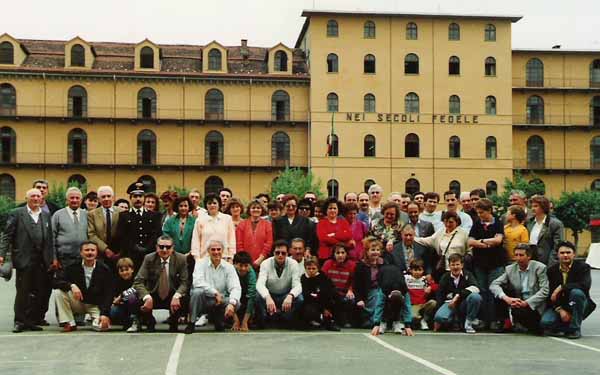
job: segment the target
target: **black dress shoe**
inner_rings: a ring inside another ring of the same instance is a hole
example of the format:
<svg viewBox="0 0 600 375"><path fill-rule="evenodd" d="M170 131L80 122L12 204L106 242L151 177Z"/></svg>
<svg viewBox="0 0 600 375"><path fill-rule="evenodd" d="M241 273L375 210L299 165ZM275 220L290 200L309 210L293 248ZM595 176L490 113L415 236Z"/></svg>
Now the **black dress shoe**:
<svg viewBox="0 0 600 375"><path fill-rule="evenodd" d="M184 330L185 335L186 334L190 334L194 333L195 329L195 324L192 322L191 322L187 324Z"/></svg>
<svg viewBox="0 0 600 375"><path fill-rule="evenodd" d="M169 324L169 332L173 333L177 333L178 331L178 324Z"/></svg>
<svg viewBox="0 0 600 375"><path fill-rule="evenodd" d="M24 331L25 327L23 324L17 323L16 323L12 331L14 333L20 333Z"/></svg>
<svg viewBox="0 0 600 375"><path fill-rule="evenodd" d="M35 325L42 326L50 326L49 322L48 322L44 319L40 321Z"/></svg>
<svg viewBox="0 0 600 375"><path fill-rule="evenodd" d="M150 332L151 333L156 332L155 324L149 324L151 325L147 325L146 330L146 332Z"/></svg>
<svg viewBox="0 0 600 375"><path fill-rule="evenodd" d="M43 328L37 325L30 325L25 328L31 331L43 331Z"/></svg>
<svg viewBox="0 0 600 375"><path fill-rule="evenodd" d="M579 330L575 331L569 332L565 334L565 337L569 339L577 339L581 338L581 332Z"/></svg>

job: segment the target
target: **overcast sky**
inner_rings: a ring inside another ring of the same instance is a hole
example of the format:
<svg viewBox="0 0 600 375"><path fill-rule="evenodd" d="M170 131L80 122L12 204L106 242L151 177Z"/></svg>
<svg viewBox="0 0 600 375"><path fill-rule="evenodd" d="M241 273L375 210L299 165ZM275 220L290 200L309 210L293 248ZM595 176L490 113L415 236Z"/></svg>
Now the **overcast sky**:
<svg viewBox="0 0 600 375"><path fill-rule="evenodd" d="M241 39L246 38L253 46L273 46L280 41L293 47L304 20L301 14L303 9L320 9L405 12L439 12L446 13L522 15L524 18L513 26L513 48L549 48L556 44L561 44L563 48L600 49L600 0L342 0L102 0L98 1L82 0L3 0L0 33L6 32L18 38L55 39L66 40L78 35L90 41L114 41L137 42L147 37L156 43L205 44L215 39L226 45L239 45Z"/></svg>

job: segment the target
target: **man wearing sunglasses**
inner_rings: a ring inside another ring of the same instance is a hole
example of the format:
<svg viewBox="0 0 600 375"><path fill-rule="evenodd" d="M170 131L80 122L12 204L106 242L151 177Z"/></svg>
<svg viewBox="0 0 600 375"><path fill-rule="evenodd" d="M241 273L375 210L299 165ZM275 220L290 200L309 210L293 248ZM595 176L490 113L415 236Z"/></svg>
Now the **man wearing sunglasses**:
<svg viewBox="0 0 600 375"><path fill-rule="evenodd" d="M177 332L179 317L187 314L188 286L188 279L187 260L184 254L174 252L173 240L170 236L161 235L156 242L156 251L145 256L142 264L135 278L133 286L136 290L139 297L143 302L141 309L142 315L142 323L146 323L148 332L154 332L156 323L152 313L153 309L168 309L170 313L169 320L169 332Z"/></svg>

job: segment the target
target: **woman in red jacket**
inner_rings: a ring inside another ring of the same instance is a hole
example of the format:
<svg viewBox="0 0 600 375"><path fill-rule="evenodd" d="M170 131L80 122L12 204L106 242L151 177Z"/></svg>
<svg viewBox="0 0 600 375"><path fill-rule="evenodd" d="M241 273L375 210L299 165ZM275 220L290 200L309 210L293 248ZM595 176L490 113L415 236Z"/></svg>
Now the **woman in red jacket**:
<svg viewBox="0 0 600 375"><path fill-rule="evenodd" d="M326 200L322 207L322 211L327 215L317 223L317 232L319 243L318 257L321 264L332 257L332 248L338 243L348 243L352 238L352 233L350 225L344 218L340 216L340 208L343 204L335 198L331 197Z"/></svg>
<svg viewBox="0 0 600 375"><path fill-rule="evenodd" d="M258 269L263 260L269 257L273 241L273 235L271 222L262 218L266 213L264 206L258 200L254 200L247 206L247 213L249 218L240 222L236 229L236 239L237 251L245 251L249 253L252 259L254 268Z"/></svg>

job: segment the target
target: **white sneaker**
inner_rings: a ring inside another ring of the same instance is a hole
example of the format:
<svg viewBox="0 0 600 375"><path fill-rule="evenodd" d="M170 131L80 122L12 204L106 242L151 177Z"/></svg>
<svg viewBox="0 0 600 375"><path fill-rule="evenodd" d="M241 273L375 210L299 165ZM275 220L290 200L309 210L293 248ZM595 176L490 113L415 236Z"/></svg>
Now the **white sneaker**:
<svg viewBox="0 0 600 375"><path fill-rule="evenodd" d="M196 320L195 325L197 327L202 327L207 325L208 323L208 319L206 314L204 315L202 315Z"/></svg>
<svg viewBox="0 0 600 375"><path fill-rule="evenodd" d="M403 323L399 321L394 321L393 324L393 332L397 334L402 334L405 327Z"/></svg>
<svg viewBox="0 0 600 375"><path fill-rule="evenodd" d="M92 329L95 331L101 331L101 328L100 324L99 319L98 320L97 318L92 321Z"/></svg>
<svg viewBox="0 0 600 375"><path fill-rule="evenodd" d="M425 331L430 329L429 328L427 321L425 319L421 319L420 324L421 330Z"/></svg>
<svg viewBox="0 0 600 375"><path fill-rule="evenodd" d="M476 331L473 327L473 321L467 319L464 324L465 332L469 334L473 334L477 332Z"/></svg>
<svg viewBox="0 0 600 375"><path fill-rule="evenodd" d="M128 333L134 333L139 332L139 329L137 321L133 321L131 326L125 331Z"/></svg>
<svg viewBox="0 0 600 375"><path fill-rule="evenodd" d="M387 323L382 321L380 324L379 329L379 334L384 334L386 330L387 326Z"/></svg>

